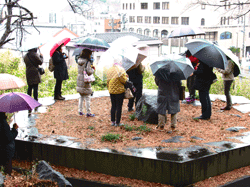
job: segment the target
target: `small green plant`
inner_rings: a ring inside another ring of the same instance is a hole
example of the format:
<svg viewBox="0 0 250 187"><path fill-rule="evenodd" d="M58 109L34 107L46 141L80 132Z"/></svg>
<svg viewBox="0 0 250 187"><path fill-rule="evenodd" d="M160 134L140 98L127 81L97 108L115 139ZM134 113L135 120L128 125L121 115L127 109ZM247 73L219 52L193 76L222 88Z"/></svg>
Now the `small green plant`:
<svg viewBox="0 0 250 187"><path fill-rule="evenodd" d="M130 115L129 116L130 121L134 121L135 119L135 113L134 113Z"/></svg>
<svg viewBox="0 0 250 187"><path fill-rule="evenodd" d="M102 136L101 139L103 141L104 141L116 142L121 139L121 135L119 134L115 134L107 133L107 134Z"/></svg>
<svg viewBox="0 0 250 187"><path fill-rule="evenodd" d="M133 131L135 129L133 127L126 124L124 127L125 130L128 131Z"/></svg>
<svg viewBox="0 0 250 187"><path fill-rule="evenodd" d="M142 125L138 127L137 126L136 130L146 132L150 132L151 130L151 128L149 128L145 125Z"/></svg>
<svg viewBox="0 0 250 187"><path fill-rule="evenodd" d="M88 126L88 129L93 130L94 130L94 127L92 126Z"/></svg>
<svg viewBox="0 0 250 187"><path fill-rule="evenodd" d="M147 106L145 105L143 105L142 110L142 115L146 115L147 110Z"/></svg>

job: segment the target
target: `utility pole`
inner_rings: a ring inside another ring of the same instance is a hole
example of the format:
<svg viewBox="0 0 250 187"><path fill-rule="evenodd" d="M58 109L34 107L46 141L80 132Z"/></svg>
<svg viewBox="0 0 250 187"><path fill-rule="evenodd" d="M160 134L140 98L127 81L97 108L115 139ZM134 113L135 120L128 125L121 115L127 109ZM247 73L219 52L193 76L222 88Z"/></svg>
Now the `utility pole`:
<svg viewBox="0 0 250 187"><path fill-rule="evenodd" d="M244 19L243 22L244 20L243 31L243 43L242 56L244 59L245 55L245 14L243 18Z"/></svg>

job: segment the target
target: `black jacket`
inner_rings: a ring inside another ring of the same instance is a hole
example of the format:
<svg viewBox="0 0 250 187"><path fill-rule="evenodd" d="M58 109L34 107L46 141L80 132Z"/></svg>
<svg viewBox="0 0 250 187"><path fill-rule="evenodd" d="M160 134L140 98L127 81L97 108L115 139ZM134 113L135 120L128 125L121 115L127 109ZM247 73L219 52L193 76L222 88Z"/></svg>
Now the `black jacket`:
<svg viewBox="0 0 250 187"><path fill-rule="evenodd" d="M129 81L133 82L134 83L142 83L143 79L143 75L139 73L138 68L134 68L136 69L133 69L129 71L127 71L127 73L129 77Z"/></svg>
<svg viewBox="0 0 250 187"><path fill-rule="evenodd" d="M60 80L67 80L69 78L68 75L68 70L65 59L63 56L63 54L57 51L55 51L52 57L53 61L54 66L55 64L54 74L54 78Z"/></svg>
<svg viewBox="0 0 250 187"><path fill-rule="evenodd" d="M9 159L13 157L15 152L15 143L14 141L18 133L16 129L12 128L10 131L10 127L7 122L4 113L1 113L0 111L0 145L1 157L4 158Z"/></svg>
<svg viewBox="0 0 250 187"><path fill-rule="evenodd" d="M214 78L213 67L210 67L204 63L200 61L200 63L197 69L198 70L195 70L193 74L196 75L195 83L194 86L196 90L205 91L209 91L209 90Z"/></svg>

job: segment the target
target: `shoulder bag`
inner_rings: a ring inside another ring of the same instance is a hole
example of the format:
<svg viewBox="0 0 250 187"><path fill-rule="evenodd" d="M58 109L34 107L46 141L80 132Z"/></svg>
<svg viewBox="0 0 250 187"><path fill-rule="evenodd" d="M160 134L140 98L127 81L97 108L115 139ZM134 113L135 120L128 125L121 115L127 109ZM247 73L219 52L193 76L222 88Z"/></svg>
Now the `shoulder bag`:
<svg viewBox="0 0 250 187"><path fill-rule="evenodd" d="M84 82L89 83L91 83L95 81L95 78L93 74L89 75L88 75L86 71L87 65L87 63L90 63L88 62L87 61L86 65L84 69L86 70L83 71L84 77Z"/></svg>

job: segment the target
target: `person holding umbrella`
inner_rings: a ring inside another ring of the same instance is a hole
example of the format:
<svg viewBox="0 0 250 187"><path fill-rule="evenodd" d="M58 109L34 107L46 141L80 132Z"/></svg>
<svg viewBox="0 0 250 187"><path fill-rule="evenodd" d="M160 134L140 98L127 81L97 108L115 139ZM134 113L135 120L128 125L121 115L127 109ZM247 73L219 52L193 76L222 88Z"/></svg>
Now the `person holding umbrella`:
<svg viewBox="0 0 250 187"><path fill-rule="evenodd" d="M6 112L0 112L0 150L1 154L0 165L4 167L4 172L9 175L11 175L12 171L12 157L14 156L15 150L15 144L14 140L18 134L17 128L18 130L18 126L15 122L12 129L11 129L6 120L7 118L7 117L5 113Z"/></svg>
<svg viewBox="0 0 250 187"><path fill-rule="evenodd" d="M209 94L209 91L214 78L213 67L210 67L206 64L199 60L199 64L197 70L195 70L191 76L195 75L196 76L194 88L199 91L199 98L201 103L202 115L198 117L192 118L196 120L199 119L206 120L210 119L212 113L211 108L211 102Z"/></svg>
<svg viewBox="0 0 250 187"><path fill-rule="evenodd" d="M228 61L228 65L225 70L224 70L217 68L216 70L221 73L222 73L222 77L224 85L224 91L226 98L227 105L224 107L220 109L223 110L230 110L232 106L232 101L230 93L230 89L232 84L234 80L234 64L229 57L227 57Z"/></svg>
<svg viewBox="0 0 250 187"><path fill-rule="evenodd" d="M42 65L43 61L43 56L42 54L38 55L37 52L38 48L31 48L33 49L29 49L27 54L24 56L24 60L26 67L26 78L28 86L28 89L27 94L31 96L32 94L32 89L33 91L33 95L34 99L38 101L38 86L40 82L41 84L41 76L37 68L38 68L39 65Z"/></svg>
<svg viewBox="0 0 250 187"><path fill-rule="evenodd" d="M69 58L68 57L65 53L61 52L63 51L62 46L63 48L64 44L63 42L55 51L52 56L54 67L55 65L54 72L54 77L56 80L56 82L54 92L54 99L57 100L63 100L66 98L62 97L62 94L61 89L62 87L62 82L63 80L67 80L69 78L68 75L68 70L65 59Z"/></svg>

